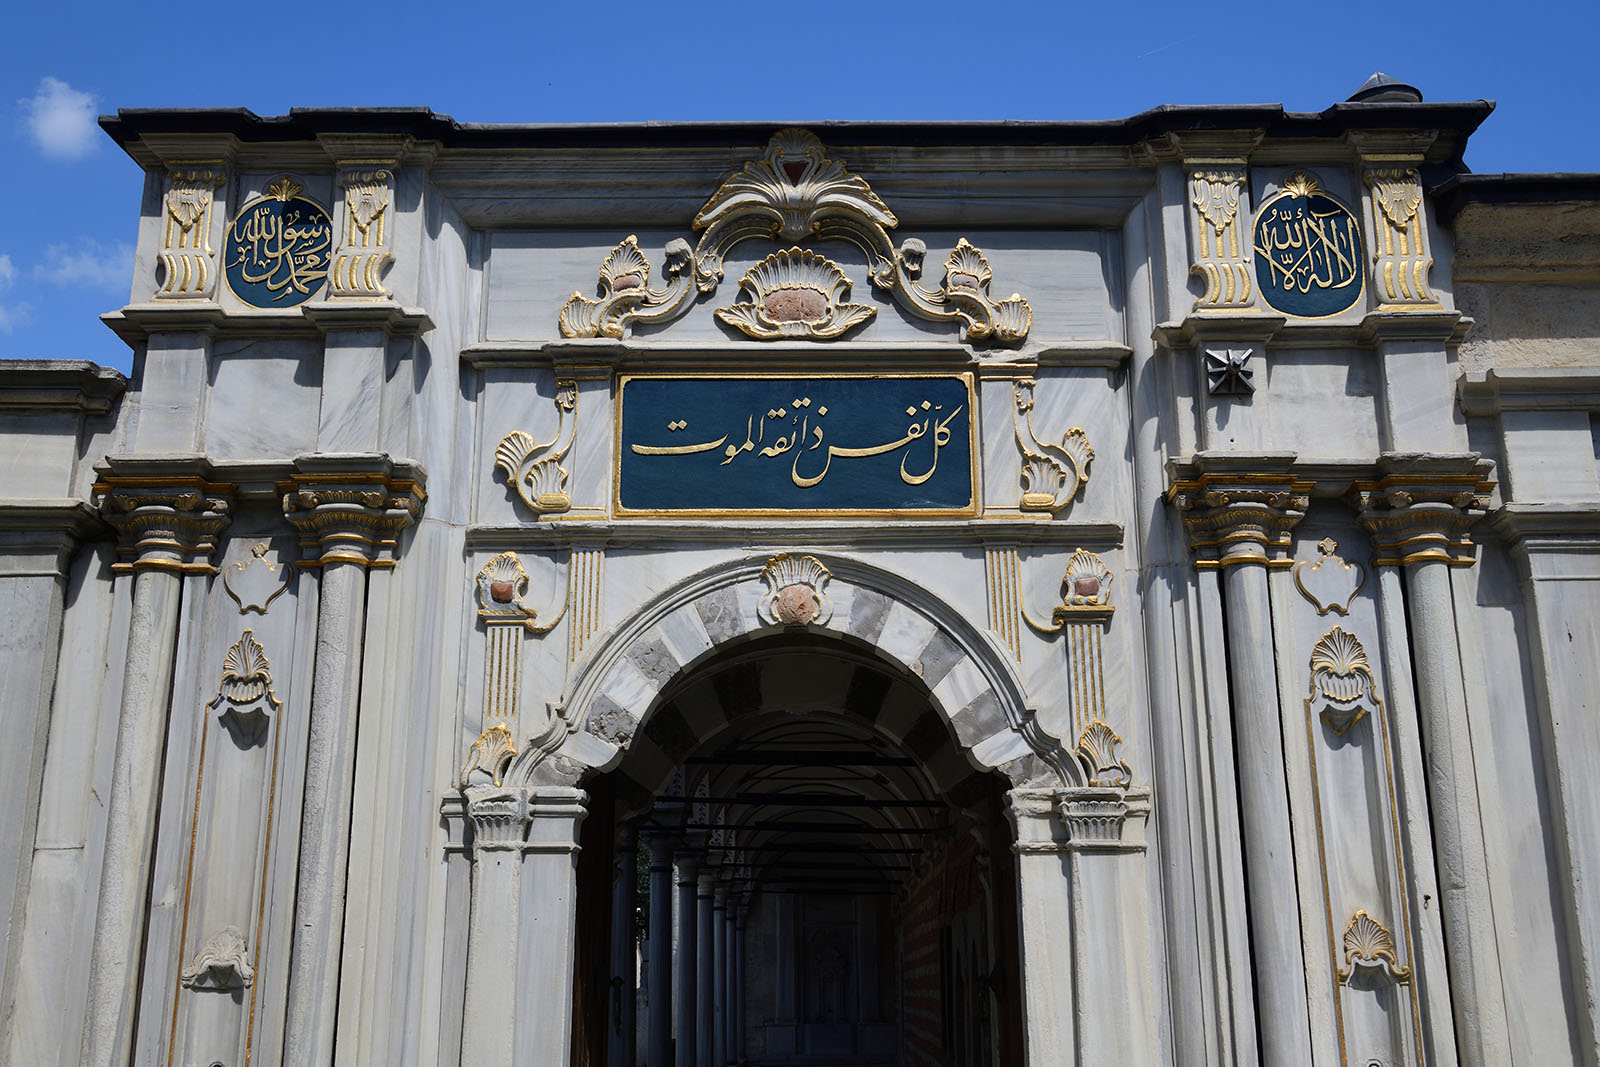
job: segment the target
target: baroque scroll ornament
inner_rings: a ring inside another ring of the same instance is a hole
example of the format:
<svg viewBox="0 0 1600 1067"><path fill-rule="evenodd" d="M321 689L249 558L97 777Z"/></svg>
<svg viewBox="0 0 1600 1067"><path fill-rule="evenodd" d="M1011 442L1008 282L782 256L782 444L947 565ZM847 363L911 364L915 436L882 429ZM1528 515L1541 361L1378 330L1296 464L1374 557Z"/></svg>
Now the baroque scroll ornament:
<svg viewBox="0 0 1600 1067"><path fill-rule="evenodd" d="M265 738L271 717L276 714L281 704L272 689L271 669L264 648L255 640L252 629L245 629L240 639L231 646L225 654L219 692L210 705L238 744L245 747L253 746Z"/></svg>
<svg viewBox="0 0 1600 1067"><path fill-rule="evenodd" d="M528 507L539 513L562 513L570 509L571 501L566 489L569 471L560 464L572 446L576 423L577 389L575 381L558 381L555 402L558 415L558 424L554 437L541 444L529 433L517 429L503 438L496 450L496 469L504 472L508 481Z"/></svg>
<svg viewBox="0 0 1600 1067"><path fill-rule="evenodd" d="M716 311L717 318L750 337L761 339L787 338L826 339L836 338L871 319L877 312L872 306L841 302L853 283L834 262L812 252L795 247L774 253L750 269L741 280L740 289L747 299Z"/></svg>
<svg viewBox="0 0 1600 1067"><path fill-rule="evenodd" d="M1337 734L1343 735L1379 703L1375 690L1375 683L1364 648L1354 635L1337 626L1325 634L1314 646L1310 663L1312 673L1307 706L1312 710L1318 702L1322 704L1321 718Z"/></svg>
<svg viewBox="0 0 1600 1067"><path fill-rule="evenodd" d="M802 626L814 622L825 623L832 617L832 606L824 590L832 577L827 567L814 557L780 554L771 557L760 574L768 589L759 606L759 612L766 621L787 626Z"/></svg>
<svg viewBox="0 0 1600 1067"><path fill-rule="evenodd" d="M1016 440L1022 455L1020 509L1024 511L1041 511L1054 514L1066 508L1087 482L1094 452L1082 427L1071 427L1063 436L1060 445L1041 442L1034 431L1033 420L1035 379L1025 378L1017 381L1014 388L1015 406L1013 421Z"/></svg>
<svg viewBox="0 0 1600 1067"><path fill-rule="evenodd" d="M651 264L632 235L615 247L602 263L594 299L575 292L561 309L557 322L564 338L626 337L632 323L669 323L687 312L697 293L714 293L724 278L724 259L737 244L752 238L789 242L797 247L775 255L795 261L800 240L843 240L864 253L870 284L889 293L907 312L928 321L959 323L964 341L1015 344L1024 341L1033 321L1031 308L1019 294L997 301L989 293L992 272L982 252L963 238L947 260L945 277L937 290L919 284L927 251L924 241L908 238L897 250L888 233L899 221L863 178L828 157L822 143L808 131L791 128L776 133L762 156L725 181L696 215L691 226L702 234L693 248L682 238L668 242L663 272L669 283L661 290L650 287ZM717 317L752 337L823 339L839 335L866 320L874 309L837 304L839 291L824 287L816 291L834 296L821 302L802 291L771 302L764 296L720 310ZM752 278L760 264L740 282L743 289L760 293L768 281ZM768 257L766 274L780 270Z"/></svg>
<svg viewBox="0 0 1600 1067"><path fill-rule="evenodd" d="M1314 562L1302 560L1294 565L1293 574L1295 585L1303 597L1314 606L1319 616L1334 613L1343 616L1348 615L1352 603L1367 581L1368 573L1364 564L1347 562L1337 555L1337 543L1331 538L1325 538L1317 546L1320 557Z"/></svg>
<svg viewBox="0 0 1600 1067"><path fill-rule="evenodd" d="M1385 926L1362 909L1357 911L1347 925L1342 938L1344 961L1338 972L1338 980L1348 984L1357 971L1366 971L1399 983L1406 983L1411 975L1410 968L1400 964L1393 936Z"/></svg>

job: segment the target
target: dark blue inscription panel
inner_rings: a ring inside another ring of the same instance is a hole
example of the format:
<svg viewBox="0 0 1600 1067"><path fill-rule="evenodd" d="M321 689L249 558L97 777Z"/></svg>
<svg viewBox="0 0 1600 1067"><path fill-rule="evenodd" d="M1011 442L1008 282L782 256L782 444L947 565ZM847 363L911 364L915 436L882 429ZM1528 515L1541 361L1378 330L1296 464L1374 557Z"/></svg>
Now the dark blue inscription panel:
<svg viewBox="0 0 1600 1067"><path fill-rule="evenodd" d="M320 205L303 198L269 196L244 207L226 232L224 255L225 274L230 288L241 301L258 308L289 307L304 303L324 286L329 270L333 229L330 218Z"/></svg>
<svg viewBox="0 0 1600 1067"><path fill-rule="evenodd" d="M1286 314L1301 317L1324 317L1342 312L1352 306L1363 292L1364 266L1358 222L1349 210L1333 199L1316 191L1314 186L1293 189L1267 202L1258 214L1254 225L1254 247L1257 278L1263 297L1271 307Z"/></svg>
<svg viewBox="0 0 1600 1067"><path fill-rule="evenodd" d="M629 377L621 383L618 504L623 511L724 512L775 511L862 512L963 511L973 508L972 390L967 376L886 377Z"/></svg>

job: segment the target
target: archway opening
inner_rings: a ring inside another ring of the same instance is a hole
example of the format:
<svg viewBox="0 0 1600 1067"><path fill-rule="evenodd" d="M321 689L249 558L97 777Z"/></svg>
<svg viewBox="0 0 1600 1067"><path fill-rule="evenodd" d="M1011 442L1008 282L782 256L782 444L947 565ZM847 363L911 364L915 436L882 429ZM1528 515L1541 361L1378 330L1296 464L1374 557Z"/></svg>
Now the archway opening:
<svg viewBox="0 0 1600 1067"><path fill-rule="evenodd" d="M1021 1064L1021 1021L1014 868L1004 811L1005 777L973 767L921 681L863 648L805 633L783 633L718 651L665 686L618 768L585 784L592 796L578 864L578 995L573 1064L932 1065Z"/></svg>

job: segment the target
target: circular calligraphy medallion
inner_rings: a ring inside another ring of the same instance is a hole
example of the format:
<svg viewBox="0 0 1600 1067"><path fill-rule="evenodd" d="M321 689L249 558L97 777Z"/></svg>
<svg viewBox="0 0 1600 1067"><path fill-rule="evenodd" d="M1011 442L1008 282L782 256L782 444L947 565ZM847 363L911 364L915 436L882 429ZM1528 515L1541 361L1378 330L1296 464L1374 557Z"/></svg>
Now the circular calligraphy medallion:
<svg viewBox="0 0 1600 1067"><path fill-rule="evenodd" d="M1295 172L1279 193L1265 202L1256 215L1253 233L1256 278L1265 302L1275 310L1296 317L1326 317L1346 311L1355 304L1364 290L1364 259L1358 221L1349 209L1321 191L1316 181L1302 172Z"/></svg>
<svg viewBox="0 0 1600 1067"><path fill-rule="evenodd" d="M226 231L224 246L224 271L230 290L245 303L258 308L292 307L307 301L326 284L332 251L333 227L328 211L315 202L300 196L301 186L285 177L269 186L268 195L244 206Z"/></svg>

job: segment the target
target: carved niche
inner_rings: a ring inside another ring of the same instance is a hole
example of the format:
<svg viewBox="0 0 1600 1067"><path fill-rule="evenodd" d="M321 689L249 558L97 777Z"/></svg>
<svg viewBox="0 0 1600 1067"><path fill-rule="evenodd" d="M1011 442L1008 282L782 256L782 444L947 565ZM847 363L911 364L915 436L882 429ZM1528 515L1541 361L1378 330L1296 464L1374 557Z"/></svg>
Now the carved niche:
<svg viewBox="0 0 1600 1067"><path fill-rule="evenodd" d="M735 245L752 238L791 242L795 247L775 253L745 275L739 286L747 298L717 311L718 318L754 339L823 339L838 337L869 320L876 309L841 302L850 283L834 263L798 244L806 240L842 240L860 249L867 259L869 284L888 293L910 314L930 322L957 322L964 342L1020 344L1031 327L1032 309L1018 293L997 301L990 293L992 270L983 252L962 238L945 263L945 275L937 289L920 284L927 244L912 237L896 248L888 233L899 221L863 178L828 157L821 141L808 131L791 128L775 133L761 158L748 163L714 192L691 223L700 236L693 249L682 237L667 243L663 268L664 288L650 286L653 266L632 235L613 248L601 265L595 297L575 292L562 307L557 320L562 336L572 338L625 337L634 323L667 323L687 313L697 293L713 294L723 280L725 259Z"/></svg>

